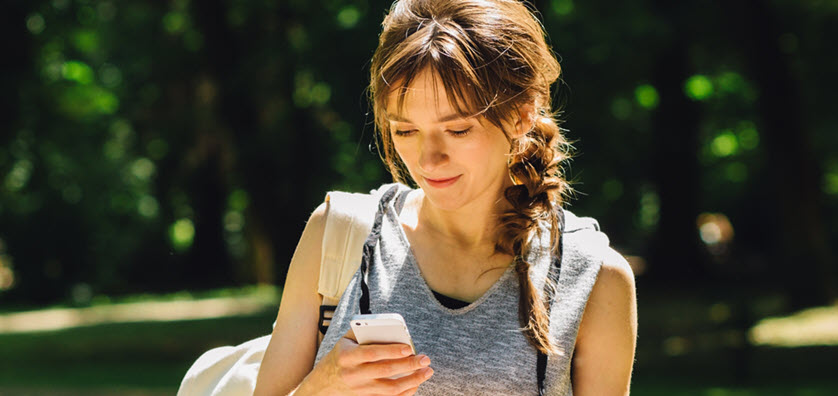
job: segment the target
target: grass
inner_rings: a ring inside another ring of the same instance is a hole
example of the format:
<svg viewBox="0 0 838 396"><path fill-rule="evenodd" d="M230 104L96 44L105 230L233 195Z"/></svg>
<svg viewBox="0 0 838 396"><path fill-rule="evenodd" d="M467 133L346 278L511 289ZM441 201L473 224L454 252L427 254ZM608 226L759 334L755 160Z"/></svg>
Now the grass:
<svg viewBox="0 0 838 396"><path fill-rule="evenodd" d="M236 297L249 297L262 299L266 301L277 301L281 291L278 287L265 285L253 285L235 288L222 288L210 290L194 291L181 290L176 292L157 294L145 293L120 296L95 295L83 301L66 301L46 306L35 306L20 304L5 306L0 306L0 314L14 313L23 311L70 308L106 306L144 302L190 301L215 298Z"/></svg>
<svg viewBox="0 0 838 396"><path fill-rule="evenodd" d="M57 331L0 335L0 347L3 357L0 361L0 394L8 394L2 389L24 389L28 387L59 389L141 389L162 391L174 394L185 372L200 354L213 347L237 344L269 333L276 313L271 310L244 317L168 322L130 323L81 327Z"/></svg>
<svg viewBox="0 0 838 396"><path fill-rule="evenodd" d="M81 394L104 395L174 395L185 372L201 353L216 346L234 345L269 333L276 314L276 294L265 294L265 310L243 316L190 320L98 324L49 331L0 334L0 395L64 395ZM640 332L632 386L632 395L693 395L716 396L783 395L838 395L838 380L834 373L834 362L838 361L838 347L825 345L792 348L742 343L748 329L738 329L736 316L738 300L689 292L679 295L669 291L644 291L639 300ZM148 296L118 299L116 304L144 301L151 302L195 299L195 295L180 293L160 297ZM204 298L217 298L221 296L246 297L265 293L264 289L226 290L201 294ZM768 304L754 296L754 304Z"/></svg>
<svg viewBox="0 0 838 396"><path fill-rule="evenodd" d="M647 396L829 396L838 394L838 386L833 382L801 384L785 383L756 383L740 385L708 382L701 384L692 383L688 381L676 382L669 380L656 379L652 381L643 380L634 382L632 388L632 395Z"/></svg>

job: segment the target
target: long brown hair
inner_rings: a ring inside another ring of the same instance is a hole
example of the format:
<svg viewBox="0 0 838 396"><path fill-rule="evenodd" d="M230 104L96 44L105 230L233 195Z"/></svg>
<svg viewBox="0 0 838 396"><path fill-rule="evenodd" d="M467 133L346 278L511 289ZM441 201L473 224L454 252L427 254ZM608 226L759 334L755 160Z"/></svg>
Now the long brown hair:
<svg viewBox="0 0 838 396"><path fill-rule="evenodd" d="M538 222L545 221L551 225L551 241L554 252L559 242L558 209L571 189L561 174L561 163L569 157L570 144L563 137L555 112L551 110L550 87L560 76L560 66L545 40L545 34L532 9L517 0L401 0L394 3L384 20L378 46L372 59L369 92L380 140L378 147L395 181L413 185L412 178L395 150L386 117L387 98L394 88L404 92L416 75L427 68L438 76L455 111L464 116L479 114L503 131L510 143L509 172L515 183L503 193L513 208L500 215L495 251L514 256L520 288L519 321L531 345L545 353L561 353L549 337L549 322L545 302L529 279L530 265L526 260L532 236L540 231ZM534 105L532 130L517 138L511 138L503 123L513 118L527 105ZM404 106L404 95L399 95L398 107Z"/></svg>

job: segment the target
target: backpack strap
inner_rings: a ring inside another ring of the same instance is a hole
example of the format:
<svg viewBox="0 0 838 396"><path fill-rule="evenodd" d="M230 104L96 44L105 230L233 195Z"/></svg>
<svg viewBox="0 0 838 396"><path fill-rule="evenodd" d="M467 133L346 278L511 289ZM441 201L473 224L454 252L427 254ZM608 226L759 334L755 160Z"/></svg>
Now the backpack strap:
<svg viewBox="0 0 838 396"><path fill-rule="evenodd" d="M370 293L367 281L369 275L370 265L369 261L373 255L373 252L380 236L382 219L384 212L384 208L387 203L398 191L398 186L391 186L384 194L378 204L378 209L375 213L375 216L371 231L363 246L362 255L360 266L361 275L360 279L362 295L360 296L359 305L360 314L371 314L370 307Z"/></svg>
<svg viewBox="0 0 838 396"><path fill-rule="evenodd" d="M318 293L323 296L318 323L320 332L325 335L332 315L344 291L360 265L364 244L371 230L378 203L385 188L372 191L368 194L350 193L338 191L332 191L326 194L327 212L321 253L321 261L318 286Z"/></svg>

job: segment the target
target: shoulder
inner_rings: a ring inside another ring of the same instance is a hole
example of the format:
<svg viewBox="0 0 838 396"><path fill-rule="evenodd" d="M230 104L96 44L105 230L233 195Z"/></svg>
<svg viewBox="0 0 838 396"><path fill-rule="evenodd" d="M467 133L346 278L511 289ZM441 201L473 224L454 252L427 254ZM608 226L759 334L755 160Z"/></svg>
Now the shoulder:
<svg viewBox="0 0 838 396"><path fill-rule="evenodd" d="M329 206L327 202L321 202L311 214L305 225L303 232L300 238L289 266L288 278L295 277L299 281L303 280L308 284L316 284L317 282L320 265L321 247L325 232Z"/></svg>
<svg viewBox="0 0 838 396"><path fill-rule="evenodd" d="M603 256L600 270L586 306L578 332L573 360L574 393L587 395L612 394L628 395L631 375L634 360L638 327L635 285L633 273L625 258L613 249L608 248L608 252Z"/></svg>
<svg viewBox="0 0 838 396"><path fill-rule="evenodd" d="M320 203L311 214L306 224L311 227L318 228L322 231L322 228L325 227L325 221L327 213L328 205L328 200Z"/></svg>
<svg viewBox="0 0 838 396"><path fill-rule="evenodd" d="M627 260L622 255L612 248L608 247L603 254L600 271L591 294L591 299L597 298L602 299L618 298L623 299L634 299L635 293L635 279L633 271Z"/></svg>
<svg viewBox="0 0 838 396"><path fill-rule="evenodd" d="M587 257L599 266L599 274L592 293L600 289L611 288L610 286L619 286L623 288L634 285L634 277L633 272L628 262L623 256L610 246L610 241L606 233L601 230L598 221L591 217L581 217L566 209L562 209L565 221L564 230L564 238L570 242L565 244L565 248L571 248L576 253Z"/></svg>
<svg viewBox="0 0 838 396"><path fill-rule="evenodd" d="M611 334L617 331L625 331L636 334L637 323L636 289L634 273L628 262L622 255L609 246L602 255L599 272L590 294L579 331L579 339L590 338L598 338L604 334Z"/></svg>
<svg viewBox="0 0 838 396"><path fill-rule="evenodd" d="M598 221L591 217L578 216L571 211L563 209L565 223L563 237L563 261L570 275L575 276L586 283L589 291L582 328L586 323L615 320L622 315L623 320L635 310L635 284L634 273L627 260L610 245L609 237L600 227ZM610 309L620 309L620 315L616 315ZM580 329L580 337L585 330Z"/></svg>
<svg viewBox="0 0 838 396"><path fill-rule="evenodd" d="M605 256L610 256L610 240L606 233L601 230L598 221L592 217L579 216L566 209L562 209L564 224L562 228L562 254L568 265L583 266L589 270L598 269Z"/></svg>

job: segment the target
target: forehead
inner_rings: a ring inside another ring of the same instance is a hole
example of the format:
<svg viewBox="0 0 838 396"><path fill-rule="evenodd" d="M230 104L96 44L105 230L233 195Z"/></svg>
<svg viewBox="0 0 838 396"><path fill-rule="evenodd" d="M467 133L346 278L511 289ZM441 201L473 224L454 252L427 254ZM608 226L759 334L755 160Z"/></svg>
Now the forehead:
<svg viewBox="0 0 838 396"><path fill-rule="evenodd" d="M400 83L394 84L387 97L387 113L391 121L402 121L418 119L428 119L439 120L453 114L464 116L472 115L465 109L458 109L458 103L452 103L449 93L441 78L428 68L426 68L416 74L407 87Z"/></svg>

